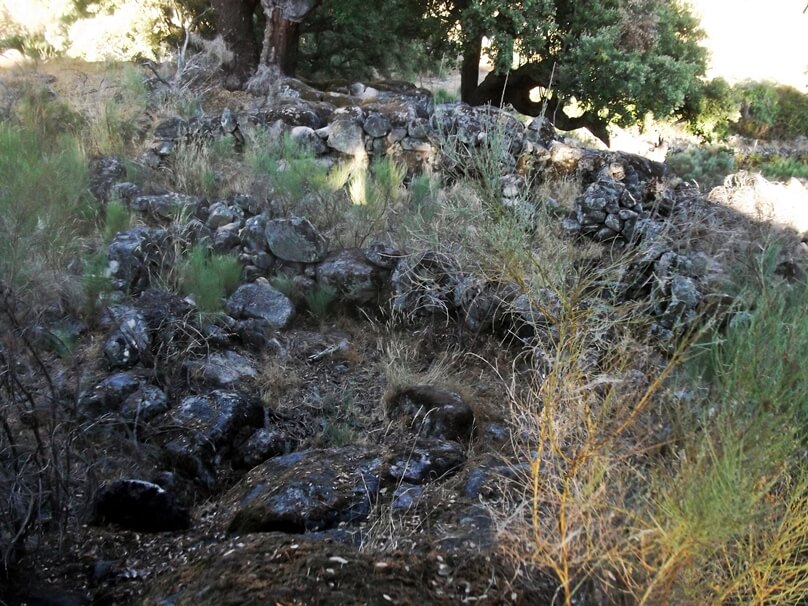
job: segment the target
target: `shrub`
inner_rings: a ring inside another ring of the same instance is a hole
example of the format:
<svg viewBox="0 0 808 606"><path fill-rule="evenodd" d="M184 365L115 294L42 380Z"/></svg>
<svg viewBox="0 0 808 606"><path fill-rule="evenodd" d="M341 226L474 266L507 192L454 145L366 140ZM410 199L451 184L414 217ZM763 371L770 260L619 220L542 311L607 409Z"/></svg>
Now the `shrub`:
<svg viewBox="0 0 808 606"><path fill-rule="evenodd" d="M707 191L721 184L726 176L732 173L735 167L735 161L733 152L726 148L707 146L693 147L680 151L674 151L668 154L666 161L673 173L685 180L692 180L699 184L701 189Z"/></svg>
<svg viewBox="0 0 808 606"><path fill-rule="evenodd" d="M328 314L337 297L337 293L336 289L329 285L325 284L317 284L310 292L305 295L305 300L309 311L317 320L323 320Z"/></svg>
<svg viewBox="0 0 808 606"><path fill-rule="evenodd" d="M117 233L124 231L130 227L132 223L132 216L126 205L121 201L117 199L111 199L106 206L103 230L104 242L111 242Z"/></svg>
<svg viewBox="0 0 808 606"><path fill-rule="evenodd" d="M759 164L758 168L762 174L768 178L785 181L794 177L802 179L808 179L808 163L804 160L789 157L775 156L766 159Z"/></svg>
<svg viewBox="0 0 808 606"><path fill-rule="evenodd" d="M240 282L241 276L241 267L236 258L231 255L217 254L209 254L203 245L196 245L189 252L180 269L180 282L182 291L192 297L196 305L201 311L212 313L221 311L224 297L233 292Z"/></svg>
<svg viewBox="0 0 808 606"><path fill-rule="evenodd" d="M803 135L808 135L808 96L791 87L781 86L766 82L751 82L737 86L736 93L740 100L741 118L733 128L734 131L746 136L770 139L788 139Z"/></svg>
<svg viewBox="0 0 808 606"><path fill-rule="evenodd" d="M83 150L75 137L68 133L51 132L55 125L43 122L39 126L43 131L7 123L0 124L0 279L19 287L41 285L49 272L63 269L69 260L76 258L81 246L79 236L89 232L93 224L94 211L88 191L87 163ZM47 289L52 292L52 282Z"/></svg>
<svg viewBox="0 0 808 606"><path fill-rule="evenodd" d="M457 95L452 93L444 88L438 88L433 94L433 98L435 105L439 104L450 103L458 101Z"/></svg>
<svg viewBox="0 0 808 606"><path fill-rule="evenodd" d="M688 127L692 132L708 142L725 139L728 135L730 130L730 123L737 122L740 117L740 103L732 87L722 78L716 78L698 85L694 94L686 100L685 107L682 111L683 116L687 121Z"/></svg>

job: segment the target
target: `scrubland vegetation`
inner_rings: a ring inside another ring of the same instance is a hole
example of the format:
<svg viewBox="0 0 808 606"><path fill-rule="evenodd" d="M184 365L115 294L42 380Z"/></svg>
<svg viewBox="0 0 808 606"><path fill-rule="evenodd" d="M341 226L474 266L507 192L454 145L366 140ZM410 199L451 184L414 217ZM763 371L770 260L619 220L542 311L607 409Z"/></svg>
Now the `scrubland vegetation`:
<svg viewBox="0 0 808 606"><path fill-rule="evenodd" d="M480 500L497 530L495 552L505 563L496 582L514 589L551 586L554 604L803 604L808 598L808 357L808 291L802 258L793 258L795 235L718 210L704 201L669 218L662 235L720 261L724 270L693 320L679 319L664 339L654 332L654 301L625 295L626 274L648 251L636 244L595 243L562 228L584 187L574 176L533 170L516 199L503 196L500 178L508 140L496 121L476 148L446 133L438 142L440 170L415 172L394 158L324 162L308 147L260 126L243 125L244 150L218 132L207 142L180 145L163 167L153 169L135 161L151 126L140 121L144 114L182 115L194 94L158 96L146 86L142 68L110 66L119 93L103 98L65 101L30 77L0 122L0 402L0 554L7 577L44 551L68 555L83 540L83 516L106 463L106 444L91 443L90 432L105 424L78 414L80 366L100 349L96 328L106 311L127 296L111 287L107 249L118 233L146 223L125 201L114 197L101 204L91 193L91 161L114 153L125 159L128 178L149 193L176 191L217 201L242 192L252 195L270 217L305 216L327 237L334 250L366 247L375 242L393 243L412 258L427 254L452 264L452 271L498 285L517 285L527 296L528 337L511 330L488 337L465 333L423 355L424 334L459 320L447 309L431 309L436 320L423 329L420 314L391 311L389 301L347 314L336 289L325 283L306 288L307 274L275 269L267 281L306 313L301 321L308 333L354 322L383 343L374 359L344 348L338 352L378 378L387 397L409 384L433 384L467 392L492 391L507 437L499 449L510 467L491 499ZM786 139L808 133L808 101L798 91L762 84L723 87L705 102L697 130L719 142L728 134ZM172 245L162 258L152 284L191 300L194 317L222 319L226 299L246 280L238 255L199 244L179 229L190 217L172 217ZM704 145L669 155L668 168L682 180L695 180L705 193L738 167L758 170L771 179L808 178L804 158L737 156L725 147ZM367 439L361 388L320 397L321 424L312 445L342 448ZM288 399L305 383L287 356L268 356L257 382L265 404ZM410 529L380 505L360 552L392 553ZM80 319L91 327L75 340L41 328L63 318ZM138 421L127 430L127 447L145 460L152 445L137 442ZM470 460L489 451L478 435L466 448ZM729 110L741 113L737 123L725 119ZM454 101L444 89L435 102Z"/></svg>

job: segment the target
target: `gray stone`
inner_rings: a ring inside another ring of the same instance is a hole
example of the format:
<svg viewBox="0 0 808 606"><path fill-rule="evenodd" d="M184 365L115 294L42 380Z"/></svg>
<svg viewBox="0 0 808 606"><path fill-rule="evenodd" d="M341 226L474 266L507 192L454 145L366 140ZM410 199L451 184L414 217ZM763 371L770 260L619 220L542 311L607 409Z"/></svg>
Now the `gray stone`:
<svg viewBox="0 0 808 606"><path fill-rule="evenodd" d="M210 206L206 225L214 230L231 223L237 219L236 213L224 202L220 201Z"/></svg>
<svg viewBox="0 0 808 606"><path fill-rule="evenodd" d="M266 234L266 228L267 220L265 215L261 214L247 219L239 233L239 237L246 250L252 252L262 252L268 250Z"/></svg>
<svg viewBox="0 0 808 606"><path fill-rule="evenodd" d="M140 196L132 200L131 208L136 211L149 214L157 218L163 219L176 220L183 218L187 219L197 215L204 199L194 196L177 193L169 193L161 195Z"/></svg>
<svg viewBox="0 0 808 606"><path fill-rule="evenodd" d="M396 487L391 504L391 509L398 512L407 511L411 509L419 503L424 491L423 486L415 485L406 483L402 483Z"/></svg>
<svg viewBox="0 0 808 606"><path fill-rule="evenodd" d="M289 452L293 446L294 442L287 433L279 429L260 428L243 443L237 446L234 462L234 466L250 469L273 457Z"/></svg>
<svg viewBox="0 0 808 606"><path fill-rule="evenodd" d="M78 411L83 418L94 419L106 414L117 413L120 409L121 405L127 397L139 390L144 382L144 378L141 374L133 372L119 372L105 378L89 392L81 395L78 404Z"/></svg>
<svg viewBox="0 0 808 606"><path fill-rule="evenodd" d="M237 510L229 525L228 531L237 534L278 531L288 533L297 533L334 528L341 524L357 522L367 518L380 489L382 458L375 450L358 447L347 447L339 449L309 450L271 459L254 468L228 495Z"/></svg>
<svg viewBox="0 0 808 606"><path fill-rule="evenodd" d="M461 469L466 461L464 447L457 442L430 438L422 438L412 443L405 443L394 448L387 461L388 465L385 470L385 479L397 484L401 482L420 485L445 478Z"/></svg>
<svg viewBox="0 0 808 606"><path fill-rule="evenodd" d="M380 242L373 242L365 251L365 256L368 261L378 267L387 270L393 269L402 255L398 249Z"/></svg>
<svg viewBox="0 0 808 606"><path fill-rule="evenodd" d="M331 255L317 266L317 281L321 284L327 285L335 289L343 301L356 304L363 304L370 303L377 299L380 285L379 273L377 268L368 262L364 254L359 249L346 249Z"/></svg>
<svg viewBox="0 0 808 606"><path fill-rule="evenodd" d="M370 113L364 121L363 127L366 133L372 137L377 138L387 136L390 132L392 127L389 119L380 113Z"/></svg>
<svg viewBox="0 0 808 606"><path fill-rule="evenodd" d="M296 126L291 129L290 138L303 148L308 150L318 155L324 154L328 151L328 147L324 141L319 137L315 130L307 126Z"/></svg>
<svg viewBox="0 0 808 606"><path fill-rule="evenodd" d="M130 368L139 363L148 364L152 363L151 346L151 338L145 317L140 311L126 307L119 307L111 310L115 323L113 328L105 340L103 347L103 353L108 365L112 368Z"/></svg>
<svg viewBox="0 0 808 606"><path fill-rule="evenodd" d="M186 432L196 433L215 447L229 446L236 434L244 429L258 429L264 425L264 410L256 400L246 398L240 394L232 391L215 390L206 395L188 396L182 400L171 416L174 423Z"/></svg>
<svg viewBox="0 0 808 606"><path fill-rule="evenodd" d="M168 399L165 393L156 386L146 384L141 386L134 392L124 399L120 407L120 411L123 418L133 424L137 424L148 422L169 409Z"/></svg>
<svg viewBox="0 0 808 606"><path fill-rule="evenodd" d="M277 329L286 328L294 316L294 305L288 297L268 284L260 280L254 283L241 285L227 302L226 308L228 313L236 319L257 319L266 321L273 327Z"/></svg>
<svg viewBox="0 0 808 606"><path fill-rule="evenodd" d="M267 222L266 231L266 238L270 251L277 257L285 261L308 263L315 263L320 261L326 256L328 246L326 240L315 227L306 218L298 217L291 217L286 219L276 219Z"/></svg>
<svg viewBox="0 0 808 606"><path fill-rule="evenodd" d="M387 411L390 418L401 420L410 430L415 432L420 436L462 441L470 440L474 424L474 414L471 408L458 393L429 385L419 385L398 390L387 399Z"/></svg>
<svg viewBox="0 0 808 606"><path fill-rule="evenodd" d="M355 156L364 154L364 148L363 131L362 126L355 121L349 118L343 118L332 122L329 126L329 134L327 142L329 147L345 154Z"/></svg>
<svg viewBox="0 0 808 606"><path fill-rule="evenodd" d="M250 360L234 351L228 351L212 353L204 359L186 362L185 366L193 378L197 378L213 386L220 388L237 388L258 376L258 370Z"/></svg>
<svg viewBox="0 0 808 606"><path fill-rule="evenodd" d="M164 262L163 253L167 243L167 235L164 229L139 226L117 234L109 245L107 254L108 260L108 268L113 286L117 289L132 293L139 292L148 287L151 276L159 272Z"/></svg>

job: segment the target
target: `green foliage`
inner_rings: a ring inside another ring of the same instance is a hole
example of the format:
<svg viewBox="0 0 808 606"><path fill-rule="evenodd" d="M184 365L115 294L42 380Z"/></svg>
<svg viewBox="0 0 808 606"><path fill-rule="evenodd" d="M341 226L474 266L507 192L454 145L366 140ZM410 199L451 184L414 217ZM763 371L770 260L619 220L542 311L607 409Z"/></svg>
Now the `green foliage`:
<svg viewBox="0 0 808 606"><path fill-rule="evenodd" d="M740 100L741 118L732 130L746 136L769 139L788 139L808 135L808 96L791 87L781 86L766 82L750 82L737 86L736 94Z"/></svg>
<svg viewBox="0 0 808 606"><path fill-rule="evenodd" d="M722 78L715 78L696 86L686 100L680 114L686 121L690 130L707 142L726 139L730 131L730 123L737 122L740 117L740 104L732 87Z"/></svg>
<svg viewBox="0 0 808 606"><path fill-rule="evenodd" d="M438 32L438 22L423 20L424 8L422 3L409 0L390 0L370 6L364 0L323 0L302 24L300 48L300 72L310 77L324 79L336 78L361 79L397 76L412 79L418 74L437 68L440 57L424 51L427 39Z"/></svg>
<svg viewBox="0 0 808 606"><path fill-rule="evenodd" d="M316 319L321 320L326 318L337 298L337 292L335 288L327 284L318 284L309 292L305 296L305 301L309 311Z"/></svg>
<svg viewBox="0 0 808 606"><path fill-rule="evenodd" d="M735 168L735 159L732 151L726 148L706 146L700 147L691 147L681 151L672 152L667 156L666 161L673 173L685 180L695 180L702 189L706 191L721 184L726 176L733 172Z"/></svg>
<svg viewBox="0 0 808 606"><path fill-rule="evenodd" d="M204 312L212 313L221 311L224 297L233 292L240 282L241 276L241 266L233 255L209 254L205 247L201 245L195 245L189 252L180 269L180 283L183 292L191 296L199 309Z"/></svg>
<svg viewBox="0 0 808 606"><path fill-rule="evenodd" d="M130 227L132 223L132 216L126 205L121 201L117 199L113 199L108 202L105 211L105 215L103 229L104 242L111 242L117 233L124 231Z"/></svg>
<svg viewBox="0 0 808 606"><path fill-rule="evenodd" d="M274 194L288 204L294 204L300 202L306 194L319 192L328 188L328 169L317 162L313 152L295 141L286 134L278 141L269 141L265 134L259 134L246 153L246 162L258 176L268 176Z"/></svg>
<svg viewBox="0 0 808 606"><path fill-rule="evenodd" d="M766 156L753 153L740 158L739 163L740 167L745 170L758 171L763 174L766 178L775 180L786 181L794 177L802 179L808 179L808 156L804 155L798 158L778 155L770 155Z"/></svg>
<svg viewBox="0 0 808 606"><path fill-rule="evenodd" d="M106 254L103 251L84 257L82 264L82 272L81 281L85 304L84 311L84 315L88 318L94 318L99 302L104 294L109 293L112 289L112 283L109 276L108 261Z"/></svg>
<svg viewBox="0 0 808 606"><path fill-rule="evenodd" d="M88 190L87 161L80 145L72 134L57 131L57 122L51 121L53 114L51 109L32 104L23 113L23 125L0 123L0 279L18 286L40 284L48 271L60 269L77 254L81 244L79 237L90 230L93 223L93 210ZM68 121L63 125L68 128L73 125ZM35 116L43 118L37 124Z"/></svg>
<svg viewBox="0 0 808 606"><path fill-rule="evenodd" d="M452 93L444 88L438 88L433 94L433 100L436 105L447 103L457 102L459 100L457 95Z"/></svg>

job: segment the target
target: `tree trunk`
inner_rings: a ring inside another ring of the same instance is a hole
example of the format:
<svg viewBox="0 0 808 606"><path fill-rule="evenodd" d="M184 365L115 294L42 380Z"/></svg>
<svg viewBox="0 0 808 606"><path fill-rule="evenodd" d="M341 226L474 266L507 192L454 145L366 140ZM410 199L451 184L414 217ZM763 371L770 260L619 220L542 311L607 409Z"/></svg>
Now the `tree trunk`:
<svg viewBox="0 0 808 606"><path fill-rule="evenodd" d="M262 0L263 8L267 18L264 36L264 45L261 55L261 63L276 67L283 75L294 76L296 71L300 36L300 24L303 20L318 4L320 0Z"/></svg>
<svg viewBox="0 0 808 606"><path fill-rule="evenodd" d="M477 104L475 100L479 81L479 68L482 52L482 45L483 37L480 35L470 36L470 38L464 43L461 68L461 83L460 92L462 101L471 104Z"/></svg>
<svg viewBox="0 0 808 606"><path fill-rule="evenodd" d="M223 38L228 48L234 55L233 59L225 68L228 73L228 88L240 86L248 79L258 64L259 50L255 37L253 25L253 15L258 4L258 0L210 0L216 12L216 25L217 31Z"/></svg>

